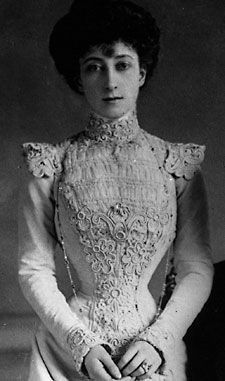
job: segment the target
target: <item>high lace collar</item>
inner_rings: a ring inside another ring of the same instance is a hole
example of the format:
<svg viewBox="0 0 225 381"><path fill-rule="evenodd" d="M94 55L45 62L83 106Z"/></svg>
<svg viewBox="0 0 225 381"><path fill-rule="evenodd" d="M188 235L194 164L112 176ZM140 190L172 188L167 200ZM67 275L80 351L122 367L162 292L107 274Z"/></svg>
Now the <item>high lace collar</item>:
<svg viewBox="0 0 225 381"><path fill-rule="evenodd" d="M121 142L130 141L134 139L140 129L137 118L136 111L133 111L118 119L113 121L100 116L92 112L90 115L89 121L85 130L88 137L97 141L105 141L114 142L112 141Z"/></svg>

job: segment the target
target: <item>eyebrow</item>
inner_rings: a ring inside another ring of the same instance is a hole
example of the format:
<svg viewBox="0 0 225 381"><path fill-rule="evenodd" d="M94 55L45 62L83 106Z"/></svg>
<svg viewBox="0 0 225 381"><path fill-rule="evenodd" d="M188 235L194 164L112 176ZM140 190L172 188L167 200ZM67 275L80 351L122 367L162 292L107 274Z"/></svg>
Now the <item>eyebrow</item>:
<svg viewBox="0 0 225 381"><path fill-rule="evenodd" d="M83 64L89 63L88 62L93 60L95 61L102 62L103 60L103 58L98 57L94 56L93 56L86 58L83 62ZM132 59L132 60L135 58L128 54L121 54L114 57L116 59L126 58L128 57Z"/></svg>

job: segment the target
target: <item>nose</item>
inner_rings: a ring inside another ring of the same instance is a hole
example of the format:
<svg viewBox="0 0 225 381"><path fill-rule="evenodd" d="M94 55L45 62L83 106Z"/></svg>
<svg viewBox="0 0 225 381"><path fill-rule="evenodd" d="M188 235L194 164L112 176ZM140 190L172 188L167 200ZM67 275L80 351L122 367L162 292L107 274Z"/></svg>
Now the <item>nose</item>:
<svg viewBox="0 0 225 381"><path fill-rule="evenodd" d="M118 85L117 83L117 79L116 72L112 69L114 68L107 68L107 70L105 72L105 89L109 91L113 91L113 90L117 89Z"/></svg>

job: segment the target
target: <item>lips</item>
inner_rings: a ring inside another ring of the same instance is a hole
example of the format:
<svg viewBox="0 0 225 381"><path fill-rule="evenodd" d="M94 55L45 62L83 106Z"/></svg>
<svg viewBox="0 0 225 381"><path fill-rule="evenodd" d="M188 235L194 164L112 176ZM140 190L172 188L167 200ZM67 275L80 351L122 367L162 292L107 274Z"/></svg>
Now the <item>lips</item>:
<svg viewBox="0 0 225 381"><path fill-rule="evenodd" d="M112 102L110 101L115 101L123 99L123 97L107 97L102 99L104 100L102 101Z"/></svg>

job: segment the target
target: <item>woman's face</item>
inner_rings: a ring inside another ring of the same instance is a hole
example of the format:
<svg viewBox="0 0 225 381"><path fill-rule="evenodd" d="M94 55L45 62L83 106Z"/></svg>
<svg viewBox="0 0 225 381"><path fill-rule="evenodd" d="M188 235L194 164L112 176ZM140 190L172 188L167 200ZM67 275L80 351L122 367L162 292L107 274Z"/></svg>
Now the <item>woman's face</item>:
<svg viewBox="0 0 225 381"><path fill-rule="evenodd" d="M118 119L132 110L136 109L136 103L140 87L144 84L146 72L144 69L140 68L138 55L134 49L126 45L122 42L116 42L111 48L107 49L95 48L90 51L80 60L81 84L81 89L84 93L85 98L92 110L101 116L111 119Z"/></svg>

